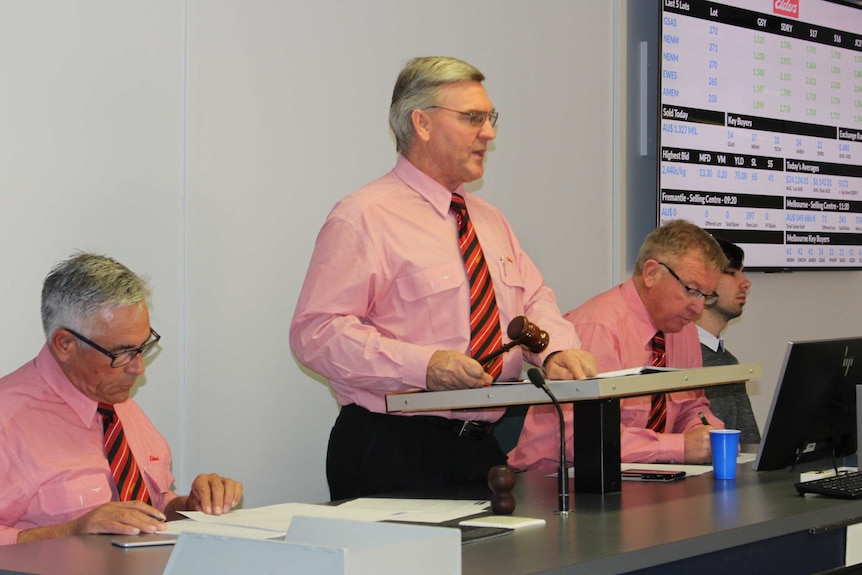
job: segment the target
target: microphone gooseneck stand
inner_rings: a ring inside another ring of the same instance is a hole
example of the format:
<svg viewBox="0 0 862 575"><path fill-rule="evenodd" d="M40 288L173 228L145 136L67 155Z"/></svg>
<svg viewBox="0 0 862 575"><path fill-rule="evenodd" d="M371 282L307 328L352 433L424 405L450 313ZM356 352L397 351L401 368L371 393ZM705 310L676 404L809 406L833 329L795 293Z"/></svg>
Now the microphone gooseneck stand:
<svg viewBox="0 0 862 575"><path fill-rule="evenodd" d="M559 418L560 436L560 454L558 475L559 507L558 514L563 517L567 517L569 512L568 475L565 456L566 456L565 437L565 422L563 413L560 405L554 394L550 390L547 385L541 370L534 367L527 371L528 379L538 388L542 389L549 397L557 410Z"/></svg>
<svg viewBox="0 0 862 575"><path fill-rule="evenodd" d="M530 353L538 354L545 350L549 343L549 334L528 320L527 316L517 316L510 321L507 330L507 334L511 341L477 360L480 364L484 365L503 353L518 345L525 347ZM560 464L558 476L559 494L559 509L558 514L563 517L567 517L569 512L568 477L565 456L566 452L565 443L565 422L562 410L558 401L546 384L542 371L537 368L531 368L527 373L530 380L535 386L543 390L550 398L558 412L560 423Z"/></svg>

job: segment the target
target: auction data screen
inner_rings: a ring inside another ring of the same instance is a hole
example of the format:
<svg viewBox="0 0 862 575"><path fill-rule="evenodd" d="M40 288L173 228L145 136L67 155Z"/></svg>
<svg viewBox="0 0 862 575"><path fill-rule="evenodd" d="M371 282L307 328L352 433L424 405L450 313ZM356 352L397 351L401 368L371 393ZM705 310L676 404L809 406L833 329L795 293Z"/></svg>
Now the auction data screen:
<svg viewBox="0 0 862 575"><path fill-rule="evenodd" d="M862 268L862 8L823 0L730 0L720 3L691 0L662 0L660 51L659 184L659 224L672 219L686 219L746 249L746 268L766 270Z"/></svg>

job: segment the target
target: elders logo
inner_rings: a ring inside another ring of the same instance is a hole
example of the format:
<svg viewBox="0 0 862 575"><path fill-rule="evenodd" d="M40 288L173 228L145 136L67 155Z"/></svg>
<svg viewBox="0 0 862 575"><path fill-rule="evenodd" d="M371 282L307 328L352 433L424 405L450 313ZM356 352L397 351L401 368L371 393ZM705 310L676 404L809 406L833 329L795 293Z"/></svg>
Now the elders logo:
<svg viewBox="0 0 862 575"><path fill-rule="evenodd" d="M774 0L774 13L776 14L795 18L799 18L799 0Z"/></svg>

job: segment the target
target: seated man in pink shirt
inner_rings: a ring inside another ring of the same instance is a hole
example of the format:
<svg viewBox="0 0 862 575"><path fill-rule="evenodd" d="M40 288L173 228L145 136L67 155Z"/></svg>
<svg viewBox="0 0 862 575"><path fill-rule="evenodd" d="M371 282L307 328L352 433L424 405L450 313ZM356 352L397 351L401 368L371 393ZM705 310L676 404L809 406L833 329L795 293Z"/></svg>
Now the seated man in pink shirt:
<svg viewBox="0 0 862 575"><path fill-rule="evenodd" d="M727 266L727 260L718 244L707 232L686 221L675 220L650 233L641 247L633 275L629 280L595 297L565 315L575 327L583 347L595 354L599 373L642 366L659 365L675 368L702 368L702 358L698 334L694 321L703 311L704 304L714 303L720 275ZM702 389L621 399L621 461L644 463L671 462L699 464L712 461L708 429L725 427L713 414ZM517 446L509 454L509 464L519 470L538 469L555 470L559 465L559 417L552 405L542 405L529 408ZM568 458L572 458L572 408L566 409ZM711 425L703 425L701 412Z"/></svg>
<svg viewBox="0 0 862 575"><path fill-rule="evenodd" d="M129 394L145 367L143 357L153 350L160 337L150 326L146 299L150 292L142 279L118 262L103 256L81 253L57 265L45 279L42 294L42 320L47 342L35 359L0 380L0 545L74 535L103 533L131 535L165 530L164 521L181 517L177 511L193 510L218 515L229 512L242 498L242 484L216 474L200 475L194 479L189 496L179 496L172 491L171 452L166 442Z"/></svg>

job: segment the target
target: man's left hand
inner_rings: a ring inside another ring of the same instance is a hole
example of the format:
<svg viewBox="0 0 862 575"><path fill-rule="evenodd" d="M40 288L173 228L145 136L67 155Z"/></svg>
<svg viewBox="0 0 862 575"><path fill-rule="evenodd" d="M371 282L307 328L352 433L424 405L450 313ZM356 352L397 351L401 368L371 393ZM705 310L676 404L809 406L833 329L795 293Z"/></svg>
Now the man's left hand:
<svg viewBox="0 0 862 575"><path fill-rule="evenodd" d="M238 504L242 496L243 483L213 473L198 475L193 482L190 493L185 499L182 510L189 511L201 511L207 514L220 515L228 512Z"/></svg>
<svg viewBox="0 0 862 575"><path fill-rule="evenodd" d="M563 380L581 379L594 376L598 373L595 357L588 351L580 349L567 349L554 354L548 359L545 368L546 379Z"/></svg>

